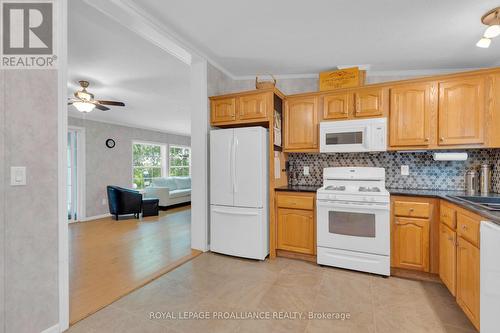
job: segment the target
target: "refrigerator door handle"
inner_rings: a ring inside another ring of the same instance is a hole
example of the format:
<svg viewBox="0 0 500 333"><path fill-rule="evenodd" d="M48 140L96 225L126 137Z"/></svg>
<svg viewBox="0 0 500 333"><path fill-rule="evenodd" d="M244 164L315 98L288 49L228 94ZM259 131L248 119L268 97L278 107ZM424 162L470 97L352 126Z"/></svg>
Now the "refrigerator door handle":
<svg viewBox="0 0 500 333"><path fill-rule="evenodd" d="M236 156L238 145L238 139L235 135L233 149L233 192L236 193L237 191L237 178L236 174L237 170L236 165L236 160L237 162Z"/></svg>
<svg viewBox="0 0 500 333"><path fill-rule="evenodd" d="M256 216L259 214L256 212L236 212L227 210L217 209L213 209L212 211L216 213L227 214L235 215L252 216Z"/></svg>
<svg viewBox="0 0 500 333"><path fill-rule="evenodd" d="M234 142L234 133L233 136L231 140L231 143L229 157L230 172L231 186L231 191L234 192Z"/></svg>

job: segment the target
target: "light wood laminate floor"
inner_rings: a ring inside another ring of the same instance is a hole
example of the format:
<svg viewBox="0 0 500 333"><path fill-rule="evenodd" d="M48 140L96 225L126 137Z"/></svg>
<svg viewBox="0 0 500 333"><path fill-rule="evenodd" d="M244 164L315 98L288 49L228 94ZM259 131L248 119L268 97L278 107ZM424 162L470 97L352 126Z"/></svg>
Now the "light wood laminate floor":
<svg viewBox="0 0 500 333"><path fill-rule="evenodd" d="M443 285L435 282L421 282L393 277L385 278L368 274L327 267L321 267L315 264L283 258L262 262L241 259L210 253L204 253L80 322L70 329L70 333L83 333L118 332L122 333L149 332L195 333L224 332L361 332L396 333L472 333L476 331L457 305L454 299ZM304 314L305 319L243 320L239 319L213 319L214 312L229 312L238 313L250 311L295 311ZM184 319L162 316L161 313L179 315L187 311L197 312L208 311L211 319ZM310 311L316 314L338 312L350 313L350 319L306 319ZM156 313L157 318L151 319L151 312Z"/></svg>
<svg viewBox="0 0 500 333"><path fill-rule="evenodd" d="M107 218L93 221L69 224L70 266L70 323L72 324L93 313L190 259L200 253L190 249L190 228L191 214L190 205L166 211L161 211L159 217L147 217L141 220L133 219L126 219L117 221Z"/></svg>

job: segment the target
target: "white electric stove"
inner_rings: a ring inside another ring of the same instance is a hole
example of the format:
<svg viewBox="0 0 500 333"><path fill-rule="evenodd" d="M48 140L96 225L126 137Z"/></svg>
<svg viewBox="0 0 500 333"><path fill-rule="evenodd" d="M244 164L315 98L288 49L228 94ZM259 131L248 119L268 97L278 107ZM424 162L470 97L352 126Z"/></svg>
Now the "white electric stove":
<svg viewBox="0 0 500 333"><path fill-rule="evenodd" d="M385 169L370 167L337 167L335 168L325 168L323 174L323 186L317 192L317 262L320 264L390 276L390 196L385 187Z"/></svg>

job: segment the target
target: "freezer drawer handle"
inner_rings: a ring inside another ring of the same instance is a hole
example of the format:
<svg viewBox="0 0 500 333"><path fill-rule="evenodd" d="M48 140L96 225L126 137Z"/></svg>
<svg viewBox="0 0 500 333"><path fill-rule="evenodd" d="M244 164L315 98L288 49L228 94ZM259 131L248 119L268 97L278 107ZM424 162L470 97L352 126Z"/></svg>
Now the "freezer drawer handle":
<svg viewBox="0 0 500 333"><path fill-rule="evenodd" d="M224 214L237 215L253 216L257 216L258 214L259 213L251 212L241 212L235 213L231 211L222 210L216 209L214 209L213 212Z"/></svg>

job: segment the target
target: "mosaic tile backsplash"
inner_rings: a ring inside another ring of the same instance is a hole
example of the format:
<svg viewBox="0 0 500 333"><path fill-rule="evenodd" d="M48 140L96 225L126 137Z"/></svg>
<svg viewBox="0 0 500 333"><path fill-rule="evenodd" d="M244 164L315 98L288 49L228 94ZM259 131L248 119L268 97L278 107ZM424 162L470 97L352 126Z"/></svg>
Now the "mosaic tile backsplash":
<svg viewBox="0 0 500 333"><path fill-rule="evenodd" d="M476 149L467 151L469 157L467 161L433 161L433 151L419 152L391 152L369 153L340 153L330 154L308 153L289 153L289 160L290 166L289 181L290 185L322 185L323 168L330 167L346 167L350 166L367 167L384 167L386 171L386 186L390 188L423 189L464 190L465 186L464 175L466 171L472 168L478 168L481 164L488 163L492 165L493 171L492 179L493 183L492 191L500 193L500 149ZM410 176L402 176L400 172L401 165L410 165ZM310 176L303 176L303 166L309 166Z"/></svg>

